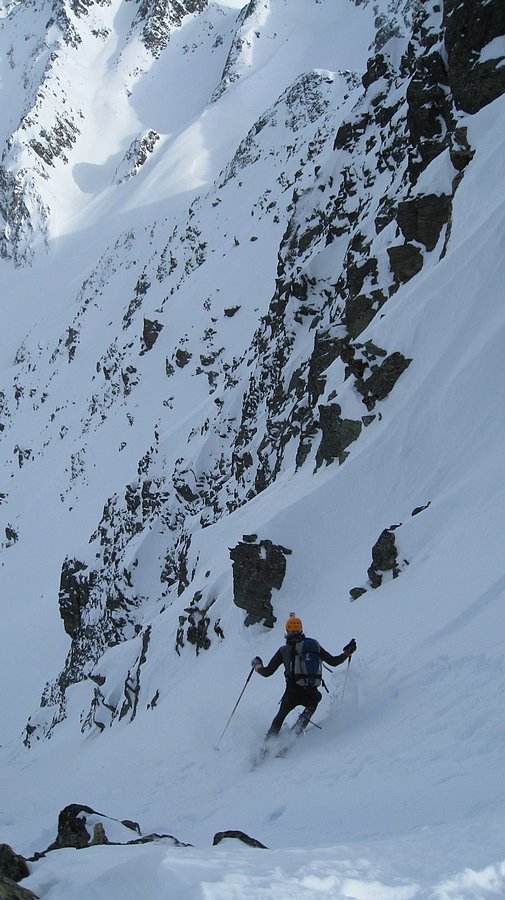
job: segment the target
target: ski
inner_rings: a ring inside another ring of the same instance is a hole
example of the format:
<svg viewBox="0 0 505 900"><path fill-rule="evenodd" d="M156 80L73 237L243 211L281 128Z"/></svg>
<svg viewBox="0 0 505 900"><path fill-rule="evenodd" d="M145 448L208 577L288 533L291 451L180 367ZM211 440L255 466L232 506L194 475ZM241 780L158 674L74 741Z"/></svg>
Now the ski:
<svg viewBox="0 0 505 900"><path fill-rule="evenodd" d="M290 732L285 738L282 745L274 755L278 758L284 758L297 740L300 736L304 735L304 730L297 729L296 725L290 728Z"/></svg>
<svg viewBox="0 0 505 900"><path fill-rule="evenodd" d="M263 745L260 749L258 753L253 760L252 767L252 771L260 767L270 755L270 748L265 745Z"/></svg>
<svg viewBox="0 0 505 900"><path fill-rule="evenodd" d="M285 741L285 735L283 739L275 738L270 739L262 745L258 753L254 759L252 766L253 770L262 765L266 760L272 756L274 757L278 757L282 755L284 750L288 751Z"/></svg>
<svg viewBox="0 0 505 900"><path fill-rule="evenodd" d="M271 739L260 748L259 752L255 758L252 766L253 770L257 768L271 756L275 758L284 758L298 738L305 735L305 728L300 729L300 724L298 720L286 733L284 733L276 739ZM321 730L321 726L317 726L316 723L311 722L315 726Z"/></svg>

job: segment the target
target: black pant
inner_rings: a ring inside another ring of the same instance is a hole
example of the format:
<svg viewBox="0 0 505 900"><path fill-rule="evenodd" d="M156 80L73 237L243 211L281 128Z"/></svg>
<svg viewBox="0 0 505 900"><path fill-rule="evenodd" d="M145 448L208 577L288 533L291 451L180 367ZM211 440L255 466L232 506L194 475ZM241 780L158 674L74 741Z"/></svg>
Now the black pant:
<svg viewBox="0 0 505 900"><path fill-rule="evenodd" d="M305 707L294 729L301 732L308 724L309 720L315 711L322 697L321 693L314 687L302 687L288 684L280 703L279 711L273 720L271 725L267 733L267 738L278 734L284 721L287 716L295 707L300 706Z"/></svg>

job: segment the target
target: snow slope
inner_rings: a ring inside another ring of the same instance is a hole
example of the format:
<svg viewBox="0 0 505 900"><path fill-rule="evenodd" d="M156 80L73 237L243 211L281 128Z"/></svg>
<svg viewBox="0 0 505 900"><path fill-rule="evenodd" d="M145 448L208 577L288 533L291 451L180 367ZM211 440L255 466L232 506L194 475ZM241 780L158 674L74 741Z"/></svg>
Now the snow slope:
<svg viewBox="0 0 505 900"><path fill-rule="evenodd" d="M117 819L135 819L144 833L173 834L189 848L167 840L143 845L57 850L34 863L23 886L50 900L74 898L337 898L454 900L505 897L503 746L504 736L503 538L505 517L503 462L505 390L502 377L504 253L504 97L462 120L475 155L454 196L447 253L429 257L421 272L392 295L358 340L401 351L412 362L342 464L294 466L291 450L275 481L245 503L200 525L200 508L184 519L191 583L181 594L160 584L159 571L170 530L161 514L127 546L143 628L89 662L87 673L106 677L103 696L111 709L121 709L124 672L137 673L141 684L136 717L111 715L111 727L81 729L93 687L89 678L67 687L65 717L42 739L25 748L19 737L29 715L36 726L54 712L38 708L41 689L61 672L68 645L56 603L64 556L107 552L93 535L105 502L142 474L136 463L146 454L148 476L159 479L190 451L200 477L229 445L223 427L240 409L245 381L254 368L250 342L274 292L278 251L288 219L294 176L310 140L323 133L319 163L331 165L333 133L356 98L340 70L364 71L371 32L371 9L325 2L286 2L252 3L252 21L241 23L241 57L232 61L222 95L213 99L219 66L202 51L190 105L186 89L170 111L147 90L172 74L188 29L194 39L218 19L231 47L238 6L217 3L188 21L140 83L103 156L94 143L103 123L98 110L73 167L54 182L69 199L67 208L57 199L49 255L20 270L2 259L6 288L2 378L24 388L9 408L3 455L3 525L19 533L2 546L2 701L0 838L27 857L46 848L55 837L57 814L66 804L80 802ZM328 686L311 729L281 757L253 769L254 755L281 697L282 677L252 679L218 750L214 749L257 654L267 661L283 640L283 623L292 608L302 617L306 631L335 653L354 635L359 647L351 665L325 674ZM244 613L234 605L229 548L252 532L290 549L285 580L273 597L277 627L243 626ZM163 133L153 159L134 178L112 186L117 145L125 148L135 130L127 124L135 106L150 115L142 125ZM200 591L225 632L198 655L190 644L175 653L178 618ZM209 354L224 347L218 358L242 375L236 385L223 389L228 369L219 369L216 383L187 366L166 380L165 367L176 347ZM394 524L400 574L374 591L366 581L371 549L381 531ZM333 110L310 123L313 105L300 103L301 131L285 127L293 96L285 93L302 72L321 72L313 92ZM153 349L135 360L139 382L123 395L113 391L134 356L120 355L131 342L140 348L141 320L157 315L164 326ZM339 359L332 364L321 402L337 391L345 416L355 417L361 402ZM238 170L234 150L261 115L260 146ZM233 840L211 847L215 832L240 828L270 849L247 848ZM445 156L423 172L423 190L446 189ZM194 220L207 243L202 264L192 268L200 239L168 237ZM322 283L342 254L337 242L313 261ZM300 326L292 349L291 371L307 354L313 336ZM168 245L179 267L165 282L151 279ZM90 69L90 57L83 56L96 93L118 69ZM139 309L130 306L143 277L155 284ZM297 185L301 194L313 184L306 168ZM358 584L368 590L352 603L348 592ZM345 12L342 42L335 45L334 32ZM222 310L237 305L241 311L228 318ZM139 663L146 632L150 650ZM268 214L269 189L277 206ZM78 322L77 341L67 330ZM120 552L121 526L113 533Z"/></svg>

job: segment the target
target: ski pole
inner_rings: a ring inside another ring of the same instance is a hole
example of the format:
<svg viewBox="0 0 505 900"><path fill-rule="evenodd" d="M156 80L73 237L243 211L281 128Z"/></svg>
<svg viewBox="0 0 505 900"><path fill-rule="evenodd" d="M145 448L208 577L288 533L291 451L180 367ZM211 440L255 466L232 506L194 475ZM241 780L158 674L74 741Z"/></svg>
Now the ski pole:
<svg viewBox="0 0 505 900"><path fill-rule="evenodd" d="M341 700L341 704L343 703L348 676L349 669L352 657L352 654L348 659L348 663L346 671L342 693Z"/></svg>
<svg viewBox="0 0 505 900"><path fill-rule="evenodd" d="M216 745L215 744L215 749L218 749L221 741L231 721L236 710L253 673L255 672L254 668L252 668L248 676L240 694L230 716L220 737Z"/></svg>
<svg viewBox="0 0 505 900"><path fill-rule="evenodd" d="M321 726L314 722L307 716L302 713L299 718L301 718L307 722L307 723L312 725L320 730L322 730Z"/></svg>

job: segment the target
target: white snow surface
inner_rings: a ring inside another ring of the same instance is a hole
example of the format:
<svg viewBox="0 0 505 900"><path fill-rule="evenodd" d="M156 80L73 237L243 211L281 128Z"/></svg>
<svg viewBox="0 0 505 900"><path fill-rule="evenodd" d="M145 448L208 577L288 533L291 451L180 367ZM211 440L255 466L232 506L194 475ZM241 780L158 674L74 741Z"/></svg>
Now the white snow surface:
<svg viewBox="0 0 505 900"><path fill-rule="evenodd" d="M203 530L194 527L192 553L198 563L185 605L211 574L225 636L196 658L192 649L174 653L177 616L159 612L155 580L156 536L138 547L144 594L152 599L153 634L142 674L142 707L134 721L82 733L79 718L90 690L85 682L69 688L67 716L47 740L25 749L21 730L38 705L42 688L60 672L70 643L60 621L57 602L61 561L87 543L107 498L132 479L157 422L166 459L182 456L188 432L214 407L203 380L177 371L168 386L162 381L166 352L143 356L132 429L121 407L87 436L85 474L71 481L68 458L77 448L97 358L110 341L154 242L167 238L182 212L212 190L222 203L209 211L215 261L193 273L188 287L170 300L170 316L159 339L196 349L213 313L227 359L244 352L274 290L276 252L287 219L252 221L233 257L233 239L265 183L265 159L220 189L215 186L242 138L299 75L316 70L329 76L324 89L343 110L347 95L339 71L365 71L374 10L339 0L266 0L259 2L251 33L242 34L244 53L235 64L239 77L212 103L242 3L222 0L186 23L128 94L123 91L128 58L106 44L98 60L94 42L80 52L82 102L89 125L74 148L71 166L57 165L45 189L53 194L49 251L23 270L2 259L1 379L12 378L15 352L24 338L36 361L31 384L49 392L49 407L24 405L2 450L2 529L15 524L21 539L2 549L0 839L28 858L55 840L58 813L68 803L83 803L110 817L138 821L142 834L174 835L185 847L161 837L156 843L57 850L30 865L31 875L21 883L45 900L300 900L320 898L380 900L480 900L505 897L504 760L505 641L503 610L505 595L505 381L503 377L505 253L505 99L464 120L475 155L455 196L447 255L399 290L363 338L400 350L414 360L383 407L383 419L364 433L343 466L287 468L265 492ZM283 640L283 622L293 608L303 620L306 632L335 654L354 636L359 648L350 665L325 673L328 689L306 734L282 758L270 757L256 769L252 763L281 696L283 677L252 678L217 750L217 744L257 653L267 662ZM229 549L252 532L292 549L282 590L274 592L275 630L243 626L244 613L233 605ZM402 574L350 603L349 588L365 582L371 547L384 527L402 522L398 537ZM76 312L79 287L102 256L103 270L73 364L47 361ZM123 185L113 185L114 171L134 137L151 126L162 140L141 172ZM129 640L109 651L95 669L106 674L113 706L119 673L134 665L139 645ZM103 10L120 46L128 28L121 3L115 0ZM215 832L239 828L269 848L250 848L233 839L212 847ZM423 190L444 190L448 161L440 159L423 176ZM227 41L211 55L202 35L218 24ZM31 447L32 461L20 468L14 458L22 447ZM276 130L278 148L292 139L282 124ZM165 93L165 85L180 78L181 94ZM237 304L241 314L223 320L223 308ZM209 314L191 298L209 295ZM127 231L134 226L138 237L131 253ZM202 440L201 465L214 449ZM116 272L114 251L128 262ZM13 4L2 3L4 20Z"/></svg>

